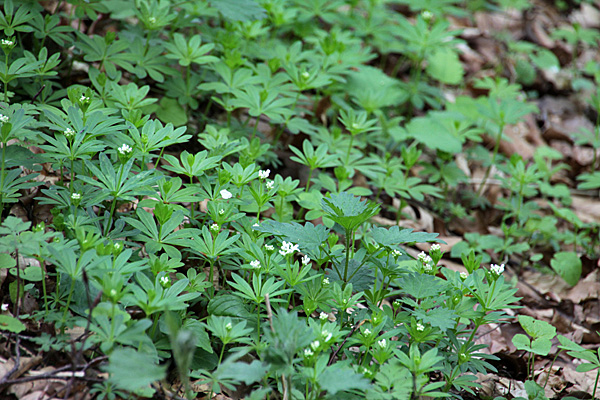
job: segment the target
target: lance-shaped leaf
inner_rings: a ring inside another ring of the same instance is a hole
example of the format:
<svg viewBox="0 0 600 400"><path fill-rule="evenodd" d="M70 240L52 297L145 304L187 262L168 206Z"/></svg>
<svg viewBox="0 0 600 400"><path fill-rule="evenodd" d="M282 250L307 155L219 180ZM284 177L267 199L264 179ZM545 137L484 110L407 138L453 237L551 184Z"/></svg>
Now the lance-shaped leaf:
<svg viewBox="0 0 600 400"><path fill-rule="evenodd" d="M388 247L399 244L408 243L421 243L435 241L435 242L446 243L438 238L437 240L438 233L417 232L413 232L413 229L400 229L397 225L390 228L376 227L371 230L371 236L380 246Z"/></svg>

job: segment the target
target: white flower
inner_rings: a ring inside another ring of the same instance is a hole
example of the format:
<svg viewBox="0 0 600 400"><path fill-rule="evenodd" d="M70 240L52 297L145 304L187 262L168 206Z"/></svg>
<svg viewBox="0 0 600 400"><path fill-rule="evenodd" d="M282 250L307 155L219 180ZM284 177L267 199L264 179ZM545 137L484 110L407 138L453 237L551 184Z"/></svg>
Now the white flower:
<svg viewBox="0 0 600 400"><path fill-rule="evenodd" d="M63 133L67 139L70 139L74 137L75 135L75 131L73 129L69 128L67 128Z"/></svg>
<svg viewBox="0 0 600 400"><path fill-rule="evenodd" d="M392 253L394 257L398 257L402 255L402 253L398 250L396 249L392 251Z"/></svg>
<svg viewBox="0 0 600 400"><path fill-rule="evenodd" d="M132 148L128 145L127 144L123 144L122 146L118 148L118 152L122 155L127 155L132 152Z"/></svg>
<svg viewBox="0 0 600 400"><path fill-rule="evenodd" d="M270 173L270 169L266 169L268 170L259 170L258 173L260 179L264 179L268 178L268 177Z"/></svg>
<svg viewBox="0 0 600 400"><path fill-rule="evenodd" d="M439 251L440 249L440 245L438 244L434 244L432 245L431 246L430 251Z"/></svg>
<svg viewBox="0 0 600 400"><path fill-rule="evenodd" d="M329 278L324 278L322 282L324 286L325 285L329 285L330 283L330 282Z"/></svg>
<svg viewBox="0 0 600 400"><path fill-rule="evenodd" d="M422 18L426 21L430 20L433 16L433 15L430 11L426 10L423 10L421 14Z"/></svg>
<svg viewBox="0 0 600 400"><path fill-rule="evenodd" d="M4 312L8 311L9 306L10 305L6 303L1 305L1 310Z"/></svg>
<svg viewBox="0 0 600 400"><path fill-rule="evenodd" d="M160 278L160 281L161 285L165 286L169 284L170 280L168 276L165 275Z"/></svg>
<svg viewBox="0 0 600 400"><path fill-rule="evenodd" d="M502 274L504 272L505 266L504 264L499 265L495 264L491 264L490 268L493 273L498 276Z"/></svg>
<svg viewBox="0 0 600 400"><path fill-rule="evenodd" d="M417 331L424 331L425 327L421 323L417 323L416 327Z"/></svg>
<svg viewBox="0 0 600 400"><path fill-rule="evenodd" d="M299 250L298 245L293 244L289 242L283 241L282 243L281 250L279 250L279 253L283 256L285 256L289 254L293 254L294 252Z"/></svg>
<svg viewBox="0 0 600 400"><path fill-rule="evenodd" d="M220 191L220 193L221 197L226 200L232 198L232 195L228 190L224 189Z"/></svg>
<svg viewBox="0 0 600 400"><path fill-rule="evenodd" d="M259 227L259 225L260 224L256 223L251 226L255 228Z"/></svg>
<svg viewBox="0 0 600 400"><path fill-rule="evenodd" d="M119 242L115 242L113 245L113 249L117 250L117 251L121 249L122 248L122 244Z"/></svg>
<svg viewBox="0 0 600 400"><path fill-rule="evenodd" d="M6 39L2 39L0 42L1 45L4 46L10 46L14 45L14 41L12 40Z"/></svg>
<svg viewBox="0 0 600 400"><path fill-rule="evenodd" d="M464 280L465 279L469 276L468 272L463 271L463 272L460 273L460 277Z"/></svg>
<svg viewBox="0 0 600 400"><path fill-rule="evenodd" d="M321 343L317 340L313 341L310 345L311 349L314 351L315 351L319 348L320 344Z"/></svg>
<svg viewBox="0 0 600 400"><path fill-rule="evenodd" d="M225 212L225 210L224 209L220 209L218 213L219 215L223 215Z"/></svg>
<svg viewBox="0 0 600 400"><path fill-rule="evenodd" d="M377 342L378 346L382 348L386 348L387 344L386 339L382 339Z"/></svg>
<svg viewBox="0 0 600 400"><path fill-rule="evenodd" d="M9 121L9 117L5 115L1 114L0 115L0 121L1 123L5 123Z"/></svg>
<svg viewBox="0 0 600 400"><path fill-rule="evenodd" d="M259 260L253 260L255 261L251 261L250 264L253 268L257 269L261 267L261 264Z"/></svg>
<svg viewBox="0 0 600 400"><path fill-rule="evenodd" d="M417 259L423 262L424 262L425 258L428 257L426 253L424 252L422 252L418 254Z"/></svg>
<svg viewBox="0 0 600 400"><path fill-rule="evenodd" d="M214 223L210 226L210 230L214 232L218 232L220 228L218 224L216 223Z"/></svg>
<svg viewBox="0 0 600 400"><path fill-rule="evenodd" d="M306 265L310 263L311 259L306 255L304 255L301 260L303 265Z"/></svg>
<svg viewBox="0 0 600 400"><path fill-rule="evenodd" d="M314 353L311 349L307 348L304 351L304 356L306 357L310 357L314 355Z"/></svg>
<svg viewBox="0 0 600 400"><path fill-rule="evenodd" d="M229 331L232 330L232 323L230 322L228 322L225 327L225 329Z"/></svg>
<svg viewBox="0 0 600 400"><path fill-rule="evenodd" d="M81 198L81 194L79 193L72 193L71 195L71 199L74 200L80 200Z"/></svg>
<svg viewBox="0 0 600 400"><path fill-rule="evenodd" d="M363 336L367 336L371 335L371 331L367 328L368 329L365 329L363 333L365 335Z"/></svg>
<svg viewBox="0 0 600 400"><path fill-rule="evenodd" d="M324 330L322 331L322 335L324 338L324 343L325 343L329 342L332 338L332 333L326 330Z"/></svg>
<svg viewBox="0 0 600 400"><path fill-rule="evenodd" d="M423 267L425 272L429 272L433 271L433 268L431 264L427 263L428 264L424 264Z"/></svg>
<svg viewBox="0 0 600 400"><path fill-rule="evenodd" d="M305 71L301 73L302 78L306 80L307 79L310 77L310 73L306 71Z"/></svg>
<svg viewBox="0 0 600 400"><path fill-rule="evenodd" d="M320 320L324 321L328 319L328 314L324 312L321 312L319 316Z"/></svg>
<svg viewBox="0 0 600 400"><path fill-rule="evenodd" d="M274 186L274 181L270 180L272 181L268 181L266 184L267 189L269 189L269 190L273 188Z"/></svg>
<svg viewBox="0 0 600 400"><path fill-rule="evenodd" d="M265 248L268 251L272 251L274 250L274 246L272 245L267 244L266 243Z"/></svg>
<svg viewBox="0 0 600 400"><path fill-rule="evenodd" d="M84 103L90 100L90 98L86 96L83 94L82 94L79 100L82 103Z"/></svg>
<svg viewBox="0 0 600 400"><path fill-rule="evenodd" d="M393 302L393 306L396 308L400 307L401 303L402 302L398 299L397 299Z"/></svg>

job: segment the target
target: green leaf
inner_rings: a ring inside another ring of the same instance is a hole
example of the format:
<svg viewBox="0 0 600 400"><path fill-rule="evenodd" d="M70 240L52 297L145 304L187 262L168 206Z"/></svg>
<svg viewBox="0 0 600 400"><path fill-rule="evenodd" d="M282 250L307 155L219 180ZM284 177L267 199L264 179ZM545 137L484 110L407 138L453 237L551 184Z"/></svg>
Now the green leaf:
<svg viewBox="0 0 600 400"><path fill-rule="evenodd" d="M140 353L131 348L117 348L109 357L109 364L103 369L110 374L109 381L118 387L130 391L135 391L149 385L153 382L163 379L166 375L166 366L155 365L155 360L151 355Z"/></svg>
<svg viewBox="0 0 600 400"><path fill-rule="evenodd" d="M4 253L0 253L0 269L7 268L11 268L17 265L15 259L8 254Z"/></svg>
<svg viewBox="0 0 600 400"><path fill-rule="evenodd" d="M397 225L390 228L376 227L371 230L371 236L379 245L386 247L406 243L419 243L432 242L445 243L444 241L435 238L440 234L436 233L418 232L413 232L413 229L400 229Z"/></svg>
<svg viewBox="0 0 600 400"><path fill-rule="evenodd" d="M233 295L223 295L214 298L209 302L207 310L210 315L221 316L226 316L248 318L252 318L255 316L248 311L243 301L240 297Z"/></svg>
<svg viewBox="0 0 600 400"><path fill-rule="evenodd" d="M8 315L0 315L0 331L7 331L15 333L18 333L22 331L26 328L24 324L18 320L18 319Z"/></svg>
<svg viewBox="0 0 600 400"><path fill-rule="evenodd" d="M278 236L297 245L304 250L312 250L318 253L318 249L321 244L326 241L329 235L329 229L322 225L314 225L307 221L304 226L296 222L288 223L283 223L271 220L263 221L258 227L253 228L256 230Z"/></svg>
<svg viewBox="0 0 600 400"><path fill-rule="evenodd" d="M366 200L362 200L358 197L346 192L341 192L338 194L331 194L330 198L323 198L321 204L323 209L332 220L340 225L347 231L353 231L360 225L379 212L379 208L376 204L370 203Z"/></svg>
<svg viewBox="0 0 600 400"><path fill-rule="evenodd" d="M355 372L351 368L344 366L340 366L340 364L335 364L329 367L328 367L319 375L318 380L321 389L326 390L330 395L334 395L339 392L355 389L362 390L367 390L371 388L371 385L367 379L362 375Z"/></svg>
<svg viewBox="0 0 600 400"><path fill-rule="evenodd" d="M259 361L255 360L248 364L244 362L229 362L225 360L218 370L218 374L219 378L230 379L243 382L247 385L257 382L263 378L267 371L267 367Z"/></svg>
<svg viewBox="0 0 600 400"><path fill-rule="evenodd" d="M156 116L164 123L171 123L175 126L181 126L186 124L188 120L187 114L181 105L177 101L177 100L166 97L163 97L159 103L159 107L156 111Z"/></svg>
<svg viewBox="0 0 600 400"><path fill-rule="evenodd" d="M442 83L455 85L460 83L462 80L464 72L462 65L456 52L449 48L442 48L432 53L434 54L427 59L429 63L426 70L429 75Z"/></svg>
<svg viewBox="0 0 600 400"><path fill-rule="evenodd" d="M576 252L557 252L551 260L551 266L558 274L562 278L571 286L575 286L578 282L580 278L582 270L582 262Z"/></svg>
<svg viewBox="0 0 600 400"><path fill-rule="evenodd" d="M437 296L449 286L439 279L430 275L413 273L409 275L396 280L397 285L401 288L401 292L405 293L418 299L422 299L429 297Z"/></svg>
<svg viewBox="0 0 600 400"><path fill-rule="evenodd" d="M550 324L544 321L538 320L532 317L524 315L519 315L518 320L520 324L526 332L528 334L535 339L540 338L553 339L556 335L556 328Z"/></svg>
<svg viewBox="0 0 600 400"><path fill-rule="evenodd" d="M234 21L250 21L262 19L266 17L266 10L258 4L255 0L210 0L211 6L212 6L218 9L225 18Z"/></svg>
<svg viewBox="0 0 600 400"><path fill-rule="evenodd" d="M347 283L351 283L357 292L368 290L373 287L374 278L374 274L372 269L365 265L361 265L361 263L354 259L349 261L347 274L349 278ZM337 266L337 268L327 268L325 272L333 281L337 281L344 282L344 278L343 276L345 268L344 264L345 260L344 258Z"/></svg>

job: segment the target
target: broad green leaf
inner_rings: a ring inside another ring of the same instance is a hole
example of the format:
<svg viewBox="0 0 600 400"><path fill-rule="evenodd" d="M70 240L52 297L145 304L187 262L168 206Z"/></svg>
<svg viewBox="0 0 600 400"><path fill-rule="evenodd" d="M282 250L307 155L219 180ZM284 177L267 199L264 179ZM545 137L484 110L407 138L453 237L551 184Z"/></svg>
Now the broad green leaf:
<svg viewBox="0 0 600 400"><path fill-rule="evenodd" d="M347 231L352 231L377 213L380 207L375 204L370 203L366 200L362 200L358 197L346 192L341 192L338 194L331 194L330 198L323 198L321 204L322 208L327 214L327 216L340 225Z"/></svg>
<svg viewBox="0 0 600 400"><path fill-rule="evenodd" d="M426 70L429 75L442 83L455 85L461 82L463 77L464 71L462 65L456 52L449 48L441 48L434 52L427 60L429 63Z"/></svg>
<svg viewBox="0 0 600 400"><path fill-rule="evenodd" d="M15 333L18 333L22 331L26 328L24 324L18 320L18 319L8 315L0 315L0 331L7 331Z"/></svg>
<svg viewBox="0 0 600 400"><path fill-rule="evenodd" d="M109 358L109 364L103 369L110 374L109 381L118 387L126 390L133 391L143 388L156 381L163 379L166 375L166 366L160 366L156 364L154 358L147 354L140 353L131 348L120 348L113 351Z"/></svg>
<svg viewBox="0 0 600 400"><path fill-rule="evenodd" d="M258 4L255 0L210 0L211 6L212 6L218 9L226 19L233 21L250 21L262 19L266 17L266 10Z"/></svg>
<svg viewBox="0 0 600 400"><path fill-rule="evenodd" d="M445 243L444 241L435 238L440 234L436 233L418 232L413 232L413 229L400 229L397 225L390 228L376 227L371 230L371 236L379 245L386 247L406 243L419 243L432 242Z"/></svg>
<svg viewBox="0 0 600 400"><path fill-rule="evenodd" d="M576 252L557 252L551 260L551 266L558 274L562 278L571 286L575 286L578 282L580 278L582 270L582 262Z"/></svg>
<svg viewBox="0 0 600 400"><path fill-rule="evenodd" d="M526 332L528 334L535 339L540 338L553 339L556 335L556 328L550 324L544 321L538 320L532 317L524 315L519 315L518 320L520 324Z"/></svg>
<svg viewBox="0 0 600 400"><path fill-rule="evenodd" d="M326 368L318 377L318 381L322 389L326 390L330 395L334 395L339 392L355 389L363 390L367 390L372 387L368 380L362 375L355 372L351 368L337 364L334 364Z"/></svg>
<svg viewBox="0 0 600 400"><path fill-rule="evenodd" d="M318 252L318 249L321 244L327 240L329 233L329 229L322 225L314 225L307 221L304 226L295 222L287 223L283 223L271 220L266 220L254 229L259 231L282 237L282 239L297 244L304 250L313 250Z"/></svg>
<svg viewBox="0 0 600 400"><path fill-rule="evenodd" d="M188 120L187 115L185 111L181 105L177 101L177 100L166 97L163 97L160 101L159 106L155 113L158 118L164 123L171 123L175 126L181 126L186 124Z"/></svg>
<svg viewBox="0 0 600 400"><path fill-rule="evenodd" d="M221 316L226 316L248 318L254 317L254 315L248 311L243 301L240 297L234 295L226 294L227 295L218 296L210 300L207 310L210 315Z"/></svg>
<svg viewBox="0 0 600 400"><path fill-rule="evenodd" d="M413 273L411 274L396 280L396 284L400 287L400 291L416 298L417 299L422 299L429 297L437 296L449 286L439 279L430 275Z"/></svg>
<svg viewBox="0 0 600 400"><path fill-rule="evenodd" d="M4 253L0 253L0 269L7 268L11 268L17 265L15 259L8 254Z"/></svg>

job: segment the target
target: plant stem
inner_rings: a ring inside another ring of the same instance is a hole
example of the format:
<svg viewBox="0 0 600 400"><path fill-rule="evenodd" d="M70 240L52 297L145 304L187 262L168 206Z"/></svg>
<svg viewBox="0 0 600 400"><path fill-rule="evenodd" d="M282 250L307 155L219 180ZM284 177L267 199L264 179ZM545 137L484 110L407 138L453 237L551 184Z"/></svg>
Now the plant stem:
<svg viewBox="0 0 600 400"><path fill-rule="evenodd" d="M485 172L484 176L477 192L477 197L481 196L483 189L488 178L490 173L491 169L495 163L498 152L501 139L504 126L503 122L499 127L499 131L496 140L491 161Z"/></svg>

